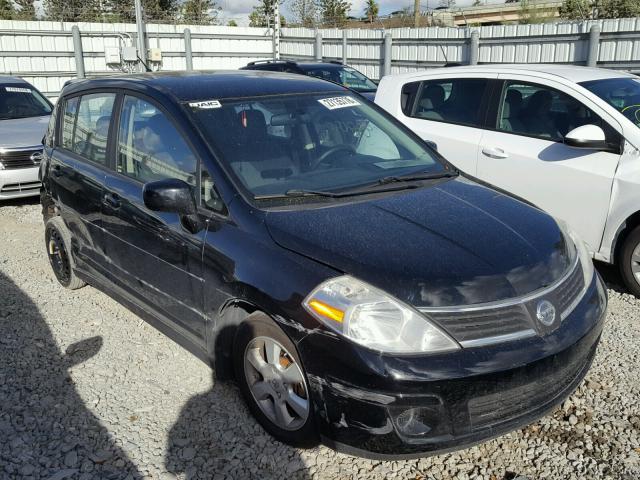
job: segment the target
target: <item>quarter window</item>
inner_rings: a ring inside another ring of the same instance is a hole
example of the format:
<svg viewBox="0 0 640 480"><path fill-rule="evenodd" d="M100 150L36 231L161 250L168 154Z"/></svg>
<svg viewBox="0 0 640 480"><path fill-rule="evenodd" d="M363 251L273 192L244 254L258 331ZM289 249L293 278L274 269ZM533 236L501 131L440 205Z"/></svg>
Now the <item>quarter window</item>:
<svg viewBox="0 0 640 480"><path fill-rule="evenodd" d="M407 86L402 93L405 102L414 97L410 116L417 118L482 128L483 119L483 113L480 108L484 96L489 82L486 78L462 78L460 79L441 79L422 82L416 96L412 96Z"/></svg>
<svg viewBox="0 0 640 480"><path fill-rule="evenodd" d="M575 128L588 124L600 125L605 131L610 130L597 115L578 100L560 91L541 85L512 82L507 82L503 90L499 109L497 129L501 131L546 139L560 142L567 133Z"/></svg>
<svg viewBox="0 0 640 480"><path fill-rule="evenodd" d="M77 110L79 101L79 97L74 97L67 100L66 99L63 117L62 136L62 144L63 148L71 150L73 145L73 134L75 126L77 114Z"/></svg>
<svg viewBox="0 0 640 480"><path fill-rule="evenodd" d="M107 140L111 117L115 99L115 94L109 93L100 93L81 96L79 104L71 144L64 146L87 159L105 165L106 161Z"/></svg>
<svg viewBox="0 0 640 480"><path fill-rule="evenodd" d="M169 178L175 178L185 181L195 187L197 174L197 160L182 137L172 124L168 117L156 106L144 100L126 95L123 105L119 128L118 142L117 171L121 173L144 183Z"/></svg>

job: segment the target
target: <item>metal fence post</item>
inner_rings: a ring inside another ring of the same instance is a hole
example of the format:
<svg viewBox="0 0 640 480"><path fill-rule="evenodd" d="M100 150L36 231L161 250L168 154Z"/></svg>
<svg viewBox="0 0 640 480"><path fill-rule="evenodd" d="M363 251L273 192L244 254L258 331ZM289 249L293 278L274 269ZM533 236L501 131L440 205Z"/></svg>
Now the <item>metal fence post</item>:
<svg viewBox="0 0 640 480"><path fill-rule="evenodd" d="M479 32L476 30L472 30L470 37L470 42L469 65L477 65L479 56Z"/></svg>
<svg viewBox="0 0 640 480"><path fill-rule="evenodd" d="M72 33L74 50L76 69L78 79L79 78L85 78L85 68L84 63L82 43L80 31L78 26L74 25L72 28Z"/></svg>
<svg viewBox="0 0 640 480"><path fill-rule="evenodd" d="M589 40L587 62L587 66L592 67L596 67L597 65L599 49L600 33L601 30L599 24L595 24L591 26L589 34Z"/></svg>
<svg viewBox="0 0 640 480"><path fill-rule="evenodd" d="M391 73L392 49L392 37L391 33L386 33L384 37L383 52L383 65L381 77L392 74Z"/></svg>
<svg viewBox="0 0 640 480"><path fill-rule="evenodd" d="M322 33L318 31L317 30L315 36L314 53L314 57L316 61L322 61L323 56L322 47Z"/></svg>
<svg viewBox="0 0 640 480"><path fill-rule="evenodd" d="M137 42L138 54L139 58L142 63L145 70L148 70L147 63L147 52L145 34L145 27L143 15L143 9L142 5L141 0L135 0L135 12L137 31Z"/></svg>
<svg viewBox="0 0 640 480"><path fill-rule="evenodd" d="M348 30L343 30L342 47L342 63L346 65L348 61L347 53L348 39Z"/></svg>
<svg viewBox="0 0 640 480"><path fill-rule="evenodd" d="M191 31L189 28L185 28L184 31L185 54L186 66L186 71L193 71L193 57L192 50L191 35Z"/></svg>

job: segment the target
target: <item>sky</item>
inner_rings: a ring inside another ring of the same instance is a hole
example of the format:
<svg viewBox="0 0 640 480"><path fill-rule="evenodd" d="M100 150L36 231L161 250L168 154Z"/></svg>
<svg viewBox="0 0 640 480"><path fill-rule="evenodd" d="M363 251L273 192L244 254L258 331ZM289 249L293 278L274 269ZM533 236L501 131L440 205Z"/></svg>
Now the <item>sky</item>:
<svg viewBox="0 0 640 480"><path fill-rule="evenodd" d="M221 17L223 18L225 23L233 18L239 25L248 25L248 16L252 10L253 6L258 4L260 0L216 0L217 4L223 9ZM380 15L385 15L397 10L400 10L406 7L413 9L414 0L378 0L380 8ZM365 9L365 0L351 0L352 7L349 14L353 16L362 16ZM432 8L439 5L440 0L421 0L422 4L422 8ZM466 6L471 4L474 0L457 0L456 6ZM287 9L287 3L291 0L285 0L285 4L283 10L283 14L287 17L289 13ZM493 0L488 3L494 3Z"/></svg>

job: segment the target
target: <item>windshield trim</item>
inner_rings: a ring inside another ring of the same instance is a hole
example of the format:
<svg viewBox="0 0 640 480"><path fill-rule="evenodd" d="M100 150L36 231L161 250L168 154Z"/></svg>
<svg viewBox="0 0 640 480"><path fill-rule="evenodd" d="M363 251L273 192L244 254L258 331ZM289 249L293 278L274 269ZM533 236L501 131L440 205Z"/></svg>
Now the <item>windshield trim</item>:
<svg viewBox="0 0 640 480"><path fill-rule="evenodd" d="M224 173L225 179L242 199L246 203L262 211L272 208L294 206L299 207L316 204L320 202L352 202L356 200L352 197L345 197L335 198L312 196L307 196L261 200L244 186L242 182L232 170L228 162L224 160L225 156L207 135L196 114L196 109L192 108L187 104L203 99L193 99L179 102L189 119L193 127L211 155L211 161ZM447 160L414 132L384 109L373 102L368 102L367 106L374 109L381 115L391 122L406 135L430 153L436 163L442 166L444 171L452 171L462 174L452 163ZM239 102L257 99L263 99L287 97L298 97L324 95L352 96L359 97L358 93L341 85L341 90L329 91L317 91L246 96L238 97L217 97L218 100ZM376 195L392 195L407 191L405 188L391 191L371 192ZM427 188L432 186L435 182L429 182L419 188ZM458 177L444 177L442 180L447 181ZM272 205L265 205L265 203L272 203Z"/></svg>

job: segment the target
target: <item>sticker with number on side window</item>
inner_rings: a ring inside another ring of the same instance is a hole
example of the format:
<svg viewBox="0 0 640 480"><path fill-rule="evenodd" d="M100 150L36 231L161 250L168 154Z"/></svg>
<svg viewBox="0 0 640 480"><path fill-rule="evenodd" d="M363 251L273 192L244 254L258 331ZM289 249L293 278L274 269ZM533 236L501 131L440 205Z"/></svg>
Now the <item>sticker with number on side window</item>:
<svg viewBox="0 0 640 480"><path fill-rule="evenodd" d="M222 106L219 100L207 100L205 101L195 102L191 102L190 101L189 106L193 108L204 109L210 109L221 108Z"/></svg>
<svg viewBox="0 0 640 480"><path fill-rule="evenodd" d="M358 101L353 98L345 96L340 97L326 98L317 101L330 110L341 108L350 107L361 105Z"/></svg>

